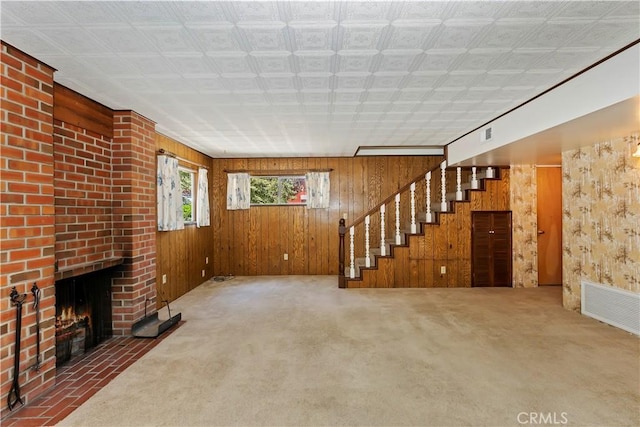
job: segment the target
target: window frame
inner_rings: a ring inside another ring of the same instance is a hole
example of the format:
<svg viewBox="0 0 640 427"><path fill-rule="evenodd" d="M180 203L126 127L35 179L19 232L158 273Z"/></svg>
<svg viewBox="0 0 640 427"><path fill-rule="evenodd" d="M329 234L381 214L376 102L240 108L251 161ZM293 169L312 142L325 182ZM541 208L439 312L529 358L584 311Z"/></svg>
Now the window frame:
<svg viewBox="0 0 640 427"><path fill-rule="evenodd" d="M181 194L181 204L183 207L183 219L185 225L193 225L197 223L196 214L196 202L195 187L195 183L197 179L197 171L179 164L178 169L180 178ZM184 219L184 199L182 185L182 174L187 172L191 177L191 195L190 200L191 204L191 220Z"/></svg>
<svg viewBox="0 0 640 427"><path fill-rule="evenodd" d="M251 188L250 195L250 207L262 207L285 206L307 206L307 188L306 175L294 174L287 174L279 175L271 174L269 175L250 175ZM278 179L278 193L276 196L276 200L281 200L281 182L287 179L302 180L304 187L303 198L304 196L304 201L298 202L274 203L254 203L253 198L253 179L264 179L267 178L273 178Z"/></svg>

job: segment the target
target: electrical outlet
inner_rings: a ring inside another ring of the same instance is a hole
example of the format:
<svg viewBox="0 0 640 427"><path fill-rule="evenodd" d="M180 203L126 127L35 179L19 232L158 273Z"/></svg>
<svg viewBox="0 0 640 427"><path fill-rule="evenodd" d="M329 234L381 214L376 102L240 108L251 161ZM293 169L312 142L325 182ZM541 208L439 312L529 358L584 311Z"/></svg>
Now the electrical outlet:
<svg viewBox="0 0 640 427"><path fill-rule="evenodd" d="M164 274L162 276L162 284L166 284L167 280L167 276L168 275Z"/></svg>
<svg viewBox="0 0 640 427"><path fill-rule="evenodd" d="M284 257L283 255L284 260L288 260L288 253L284 253Z"/></svg>
<svg viewBox="0 0 640 427"><path fill-rule="evenodd" d="M202 277L205 277L205 271L203 268L202 273Z"/></svg>
<svg viewBox="0 0 640 427"><path fill-rule="evenodd" d="M205 259L205 263L208 264L209 263L209 259L207 256Z"/></svg>
<svg viewBox="0 0 640 427"><path fill-rule="evenodd" d="M441 266L440 273L441 274L443 275L446 274L446 266Z"/></svg>

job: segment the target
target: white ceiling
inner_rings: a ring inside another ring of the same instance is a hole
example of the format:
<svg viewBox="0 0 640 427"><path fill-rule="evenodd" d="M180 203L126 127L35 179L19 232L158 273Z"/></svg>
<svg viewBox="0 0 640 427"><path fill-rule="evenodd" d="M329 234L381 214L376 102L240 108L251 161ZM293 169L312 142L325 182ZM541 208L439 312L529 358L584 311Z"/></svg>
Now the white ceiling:
<svg viewBox="0 0 640 427"><path fill-rule="evenodd" d="M213 157L352 156L359 146L444 145L538 94L640 37L640 1L488 1L248 2L232 1L168 2L4 2L0 3L2 39L57 69L56 81L114 109L131 109L157 122L157 130Z"/></svg>

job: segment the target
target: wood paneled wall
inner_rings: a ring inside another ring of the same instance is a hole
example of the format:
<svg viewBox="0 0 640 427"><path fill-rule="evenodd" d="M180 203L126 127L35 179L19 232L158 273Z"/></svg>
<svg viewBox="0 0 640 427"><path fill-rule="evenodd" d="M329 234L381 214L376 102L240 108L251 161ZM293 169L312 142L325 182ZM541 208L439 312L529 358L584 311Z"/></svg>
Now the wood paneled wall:
<svg viewBox="0 0 640 427"><path fill-rule="evenodd" d="M214 276L213 262L215 257L212 226L198 228L194 225L186 225L183 230L164 232L157 232L157 273L158 307L162 306L161 300L166 299L172 301ZM196 170L199 165L210 167L212 159L205 155L161 134L156 134L156 149L163 149L192 162L196 165L181 161L179 165ZM214 207L213 200L212 172L209 168L210 206ZM165 273L167 278L166 284L161 283ZM207 265L206 257L210 258ZM206 271L203 278L202 270Z"/></svg>
<svg viewBox="0 0 640 427"><path fill-rule="evenodd" d="M213 159L212 164L212 224L214 255L213 271L215 275L285 275L289 274L338 275L338 221L345 213L349 224L384 199L419 175L439 164L442 160L442 156L422 157L392 157L227 159ZM223 170L245 170L257 172L267 170L299 170L320 169L331 168L331 193L329 209L308 209L302 206L252 207L247 210L227 211L226 206L227 174ZM284 260L284 253L288 253L288 260Z"/></svg>
<svg viewBox="0 0 640 427"><path fill-rule="evenodd" d="M500 169L501 180L484 180L485 191L470 191L470 202L456 202L454 213L440 214L440 223L423 226L424 234L410 235L408 247L394 247L393 258L378 258L379 269L363 270L361 280L347 280L347 287L471 287L471 211L509 210L509 169ZM441 266L446 267L446 274L441 274ZM455 178L455 173L447 179Z"/></svg>

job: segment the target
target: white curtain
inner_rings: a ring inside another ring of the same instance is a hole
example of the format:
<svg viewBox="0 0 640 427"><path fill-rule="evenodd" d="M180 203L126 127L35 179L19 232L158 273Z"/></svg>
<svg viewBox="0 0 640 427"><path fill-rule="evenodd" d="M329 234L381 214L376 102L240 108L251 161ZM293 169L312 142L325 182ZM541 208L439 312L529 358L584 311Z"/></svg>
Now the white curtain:
<svg viewBox="0 0 640 427"><path fill-rule="evenodd" d="M159 231L168 231L184 229L184 223L182 207L182 193L180 183L180 178L178 168L178 159L163 155L157 156L157 226Z"/></svg>
<svg viewBox="0 0 640 427"><path fill-rule="evenodd" d="M310 172L306 174L307 194L308 194L307 205L307 209L325 208L329 208L330 194L330 185L329 172Z"/></svg>
<svg viewBox="0 0 640 427"><path fill-rule="evenodd" d="M246 173L228 173L227 200L227 209L230 210L249 209L250 205L250 175Z"/></svg>
<svg viewBox="0 0 640 427"><path fill-rule="evenodd" d="M196 194L197 201L196 202L196 223L197 227L206 226L210 226L210 211L209 200L208 177L208 171L204 168L198 168L198 184Z"/></svg>

